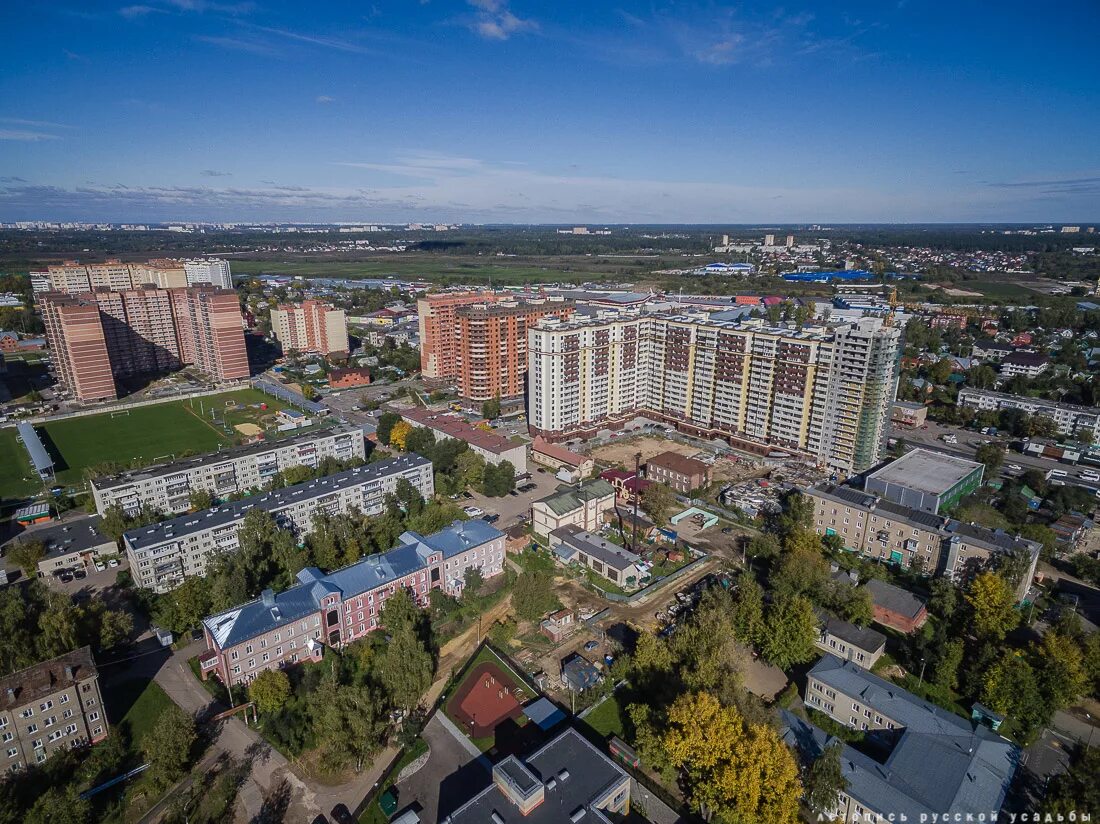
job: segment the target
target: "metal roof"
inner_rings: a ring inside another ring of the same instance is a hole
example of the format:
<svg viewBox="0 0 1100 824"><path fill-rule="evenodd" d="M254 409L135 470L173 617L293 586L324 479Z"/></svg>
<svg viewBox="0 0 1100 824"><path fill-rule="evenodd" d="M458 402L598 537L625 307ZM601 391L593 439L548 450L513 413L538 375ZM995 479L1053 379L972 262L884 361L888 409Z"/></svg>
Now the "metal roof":
<svg viewBox="0 0 1100 824"><path fill-rule="evenodd" d="M17 426L17 432L27 451L34 469L40 474L53 471L54 463L41 441L33 425L27 422L19 422Z"/></svg>
<svg viewBox="0 0 1100 824"><path fill-rule="evenodd" d="M124 536L127 545L136 549L170 540L178 541L186 535L233 523L242 518L249 509L256 507L270 511L280 510L299 502L309 500L347 488L430 464L428 460L418 455L410 454L347 470L292 486L231 502L195 513L188 513L153 525L140 527L126 532Z"/></svg>
<svg viewBox="0 0 1100 824"><path fill-rule="evenodd" d="M599 536L580 528L573 523L551 530L551 535L558 538L567 548L579 551L602 562L606 565L620 571L625 570L641 561L640 556Z"/></svg>
<svg viewBox="0 0 1100 824"><path fill-rule="evenodd" d="M887 484L894 484L934 495L942 495L975 472L981 472L985 469L983 464L945 453L916 448L868 475L868 479Z"/></svg>
<svg viewBox="0 0 1100 824"><path fill-rule="evenodd" d="M583 482L578 486L562 486L554 493L535 502L543 504L552 510L555 514L560 516L578 509L586 501L614 495L614 488L605 480L601 478Z"/></svg>
<svg viewBox="0 0 1100 824"><path fill-rule="evenodd" d="M504 534L483 520L455 521L430 537L407 531L400 536L398 545L387 552L368 556L355 563L326 575L315 567L306 567L297 574L298 584L282 592L271 595L266 604L263 597L206 618L202 622L213 638L217 648L223 650L279 627L291 624L317 612L324 595L338 593L346 600L387 585L425 567L426 560L432 552L441 552L445 559L483 545Z"/></svg>
<svg viewBox="0 0 1100 824"><path fill-rule="evenodd" d="M874 605L914 620L925 606L925 602L907 590L878 579L872 579L866 583L866 588L871 595Z"/></svg>

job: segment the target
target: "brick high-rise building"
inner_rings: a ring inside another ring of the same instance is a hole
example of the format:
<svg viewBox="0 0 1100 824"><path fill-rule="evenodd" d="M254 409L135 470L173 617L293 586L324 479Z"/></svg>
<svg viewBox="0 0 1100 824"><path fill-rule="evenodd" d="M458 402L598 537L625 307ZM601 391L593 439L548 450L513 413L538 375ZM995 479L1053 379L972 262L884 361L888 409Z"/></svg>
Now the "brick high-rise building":
<svg viewBox="0 0 1100 824"><path fill-rule="evenodd" d="M428 295L418 301L422 373L427 380L454 383L461 397L480 403L495 397L506 399L524 395L527 366L527 329L545 316L568 318L574 310L573 305L557 300L516 301L513 296L481 291Z"/></svg>
<svg viewBox="0 0 1100 824"><path fill-rule="evenodd" d="M572 304L542 301L535 303L504 303L473 305L458 308L455 313L455 334L457 345L455 355L456 381L459 395L474 402L483 402L495 398L514 398L524 395L527 369L527 329L546 316L568 318L573 312Z"/></svg>
<svg viewBox="0 0 1100 824"><path fill-rule="evenodd" d="M466 292L429 294L419 299L417 304L421 353L421 369L423 377L430 380L449 380L457 375L456 361L458 344L455 333L456 311L460 307L478 304L490 305L499 302L505 298L488 291L470 291Z"/></svg>
<svg viewBox="0 0 1100 824"><path fill-rule="evenodd" d="M270 311L272 332L286 351L312 352L327 356L338 354L346 355L349 350L346 313L342 310L318 300L306 300L299 304L282 304Z"/></svg>
<svg viewBox="0 0 1100 824"><path fill-rule="evenodd" d="M202 283L232 289L232 280L228 261L212 258L197 260L154 259L143 263L127 263L116 260L109 260L102 263L83 264L73 261L48 267L46 271L32 273L32 285L35 293L51 291L73 294L82 294L99 288L120 291L151 285L161 288L181 288Z"/></svg>
<svg viewBox="0 0 1100 824"><path fill-rule="evenodd" d="M115 379L176 369L192 363L219 382L248 377L249 370L238 301L235 292L208 287L167 289L145 286L138 289L112 290L104 288L73 294L49 291L37 297L59 381L79 400L88 402L117 398Z"/></svg>

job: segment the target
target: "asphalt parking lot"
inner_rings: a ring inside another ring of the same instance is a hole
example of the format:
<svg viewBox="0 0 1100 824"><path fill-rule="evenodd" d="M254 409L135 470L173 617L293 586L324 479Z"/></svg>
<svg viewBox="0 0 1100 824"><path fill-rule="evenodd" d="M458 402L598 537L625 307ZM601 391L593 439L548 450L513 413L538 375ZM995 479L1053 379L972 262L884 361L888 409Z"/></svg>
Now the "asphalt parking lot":
<svg viewBox="0 0 1100 824"><path fill-rule="evenodd" d="M416 809L422 822L440 821L489 783L490 775L478 758L474 758L444 726L436 713L425 727L422 736L432 750L426 765L407 779L397 784L398 810Z"/></svg>
<svg viewBox="0 0 1100 824"><path fill-rule="evenodd" d="M525 493L510 494L497 498L490 498L476 492L470 491L471 499L460 498L456 503L462 506L476 506L488 513L496 514L500 516L495 526L502 529L515 525L521 515L529 516L532 502L553 493L563 483L549 472L544 473L536 471L532 468L531 479L517 482L517 486L533 482L537 488Z"/></svg>

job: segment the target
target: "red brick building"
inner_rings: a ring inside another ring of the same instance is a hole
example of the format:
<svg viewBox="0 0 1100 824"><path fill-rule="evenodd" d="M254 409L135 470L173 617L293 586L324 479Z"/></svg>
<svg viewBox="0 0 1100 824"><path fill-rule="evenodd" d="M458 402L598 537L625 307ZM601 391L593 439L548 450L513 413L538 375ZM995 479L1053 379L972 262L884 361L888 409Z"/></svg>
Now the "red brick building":
<svg viewBox="0 0 1100 824"><path fill-rule="evenodd" d="M649 481L664 483L680 494L686 494L692 490L705 486L709 483L710 469L705 463L672 451L666 451L649 459L646 464L646 476Z"/></svg>
<svg viewBox="0 0 1100 824"><path fill-rule="evenodd" d="M912 633L923 625L927 619L925 603L919 598L906 590L878 579L872 579L866 583L866 588L872 596L875 622L907 634Z"/></svg>
<svg viewBox="0 0 1100 824"><path fill-rule="evenodd" d="M367 386L370 384L370 373L368 368L343 368L341 369L332 369L329 373L328 378L329 386L334 389L342 389Z"/></svg>

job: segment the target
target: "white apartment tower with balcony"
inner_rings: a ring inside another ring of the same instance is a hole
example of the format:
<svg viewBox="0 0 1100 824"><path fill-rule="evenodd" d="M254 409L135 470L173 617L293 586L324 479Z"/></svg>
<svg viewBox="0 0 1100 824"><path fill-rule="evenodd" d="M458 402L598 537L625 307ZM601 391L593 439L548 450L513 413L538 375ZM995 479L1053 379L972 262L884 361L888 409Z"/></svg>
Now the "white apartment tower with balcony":
<svg viewBox="0 0 1100 824"><path fill-rule="evenodd" d="M545 319L529 330L529 414L532 431L552 441L591 436L602 428L617 428L636 417L655 418L696 436L724 438L738 446L765 453L777 448L799 452L843 474L871 467L881 455L896 389L901 332L875 317L844 324L798 329L752 321L736 323L681 316L618 315L565 321Z"/></svg>

